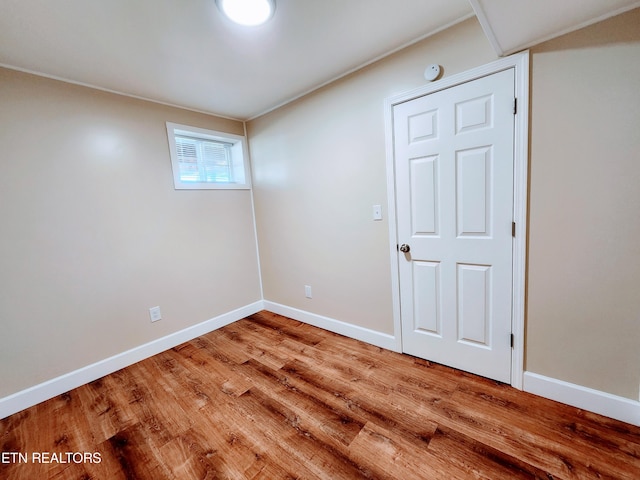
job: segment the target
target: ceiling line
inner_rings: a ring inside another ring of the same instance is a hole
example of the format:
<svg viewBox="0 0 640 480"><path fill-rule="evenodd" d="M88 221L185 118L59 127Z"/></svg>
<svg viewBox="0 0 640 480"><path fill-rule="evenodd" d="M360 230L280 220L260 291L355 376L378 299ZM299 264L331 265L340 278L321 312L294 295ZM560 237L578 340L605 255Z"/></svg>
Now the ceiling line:
<svg viewBox="0 0 640 480"><path fill-rule="evenodd" d="M29 74L65 83L92 89L104 92L139 100L161 105L216 117L223 119L235 121L242 123L245 121L241 119L205 110L196 109L191 107L181 105L141 96L90 84L61 77L7 64L0 63L0 68L5 68L11 70Z"/></svg>
<svg viewBox="0 0 640 480"><path fill-rule="evenodd" d="M624 6L612 11L603 14L597 17L592 18L566 28L557 32L542 36L530 41L519 47L509 49L504 52L504 55L509 55L534 46L561 36L581 29L621 14L634 9L640 7L640 1Z"/></svg>
<svg viewBox="0 0 640 480"><path fill-rule="evenodd" d="M374 58L320 84L307 90L260 113L249 117L246 121L248 122L267 114L297 100L341 79L389 56L421 41L429 37L441 32L470 18L475 17L475 13L471 12L442 26L404 44Z"/></svg>

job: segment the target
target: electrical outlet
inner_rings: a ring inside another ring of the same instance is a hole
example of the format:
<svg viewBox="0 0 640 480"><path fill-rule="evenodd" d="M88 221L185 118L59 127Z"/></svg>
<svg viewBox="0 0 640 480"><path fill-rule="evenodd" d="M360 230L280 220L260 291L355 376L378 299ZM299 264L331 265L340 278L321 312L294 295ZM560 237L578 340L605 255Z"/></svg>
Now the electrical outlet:
<svg viewBox="0 0 640 480"><path fill-rule="evenodd" d="M305 297L308 298L312 298L312 291L311 286L307 285L305 285Z"/></svg>
<svg viewBox="0 0 640 480"><path fill-rule="evenodd" d="M151 322L155 322L161 320L162 318L161 310L159 306L157 306L149 309L149 311Z"/></svg>

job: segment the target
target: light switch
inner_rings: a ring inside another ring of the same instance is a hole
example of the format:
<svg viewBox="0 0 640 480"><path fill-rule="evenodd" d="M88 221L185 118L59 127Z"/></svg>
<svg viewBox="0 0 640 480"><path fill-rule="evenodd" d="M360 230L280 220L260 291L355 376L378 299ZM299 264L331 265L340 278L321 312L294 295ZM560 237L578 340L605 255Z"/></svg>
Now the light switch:
<svg viewBox="0 0 640 480"><path fill-rule="evenodd" d="M381 205L373 205L373 220L375 221L382 220L382 212Z"/></svg>

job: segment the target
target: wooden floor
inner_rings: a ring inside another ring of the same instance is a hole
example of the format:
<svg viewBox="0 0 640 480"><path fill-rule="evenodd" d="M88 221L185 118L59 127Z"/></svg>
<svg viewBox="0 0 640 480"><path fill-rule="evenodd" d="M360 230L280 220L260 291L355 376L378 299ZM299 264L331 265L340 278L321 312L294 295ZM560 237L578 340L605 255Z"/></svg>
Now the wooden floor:
<svg viewBox="0 0 640 480"><path fill-rule="evenodd" d="M269 479L511 479L640 479L640 428L517 391L511 387L415 358L387 351L264 311L0 421L0 443L4 463L0 463L0 479Z"/></svg>

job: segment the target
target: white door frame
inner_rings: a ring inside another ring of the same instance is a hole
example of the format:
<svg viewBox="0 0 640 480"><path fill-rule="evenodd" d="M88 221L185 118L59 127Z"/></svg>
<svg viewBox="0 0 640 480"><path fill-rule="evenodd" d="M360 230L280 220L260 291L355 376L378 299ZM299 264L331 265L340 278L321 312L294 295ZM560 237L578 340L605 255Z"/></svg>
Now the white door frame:
<svg viewBox="0 0 640 480"><path fill-rule="evenodd" d="M513 239L512 302L512 331L514 338L511 360L511 385L519 389L523 389L524 359L524 333L526 265L528 175L529 86L529 52L525 51L455 75L389 98L385 100L385 130L389 231L391 267L392 273L392 292L395 346L396 351L402 352L400 296L399 265L396 208L393 108L398 104L511 68L515 70L515 94L517 101L517 110L514 127L514 190L513 219L516 225L516 233Z"/></svg>

